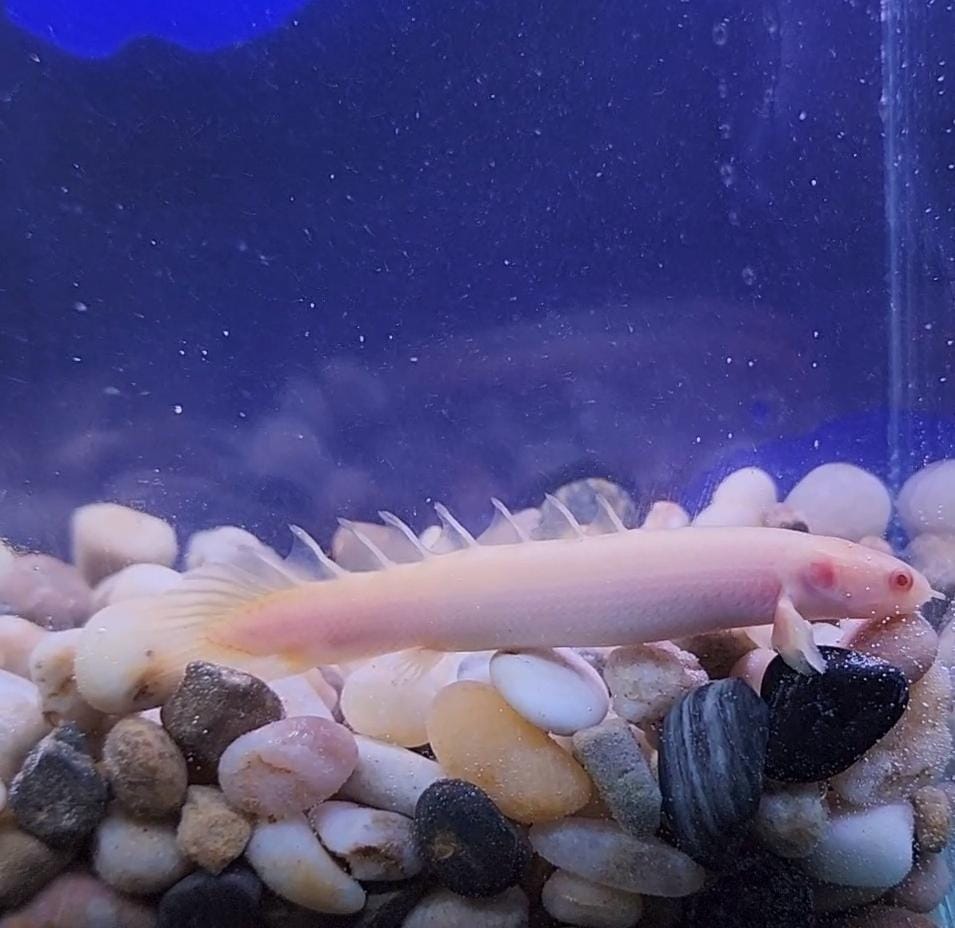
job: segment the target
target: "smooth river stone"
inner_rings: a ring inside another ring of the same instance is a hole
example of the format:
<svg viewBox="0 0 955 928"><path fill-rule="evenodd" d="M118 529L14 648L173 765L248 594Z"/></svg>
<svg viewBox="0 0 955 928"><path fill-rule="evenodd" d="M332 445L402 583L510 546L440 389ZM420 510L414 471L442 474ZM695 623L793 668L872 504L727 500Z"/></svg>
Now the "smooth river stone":
<svg viewBox="0 0 955 928"><path fill-rule="evenodd" d="M548 913L555 919L582 928L630 928L638 922L643 912L642 896L594 883L559 868L548 879L541 892L541 902Z"/></svg>
<svg viewBox="0 0 955 928"><path fill-rule="evenodd" d="M761 793L768 735L768 711L764 702L740 679L730 678L705 685L687 695L671 709L664 720L659 746L659 772L664 818L675 838L675 844L697 861L711 867L719 867L742 840L758 808Z"/></svg>
<svg viewBox="0 0 955 928"><path fill-rule="evenodd" d="M903 714L909 698L909 686L902 671L884 661L845 649L821 646L820 650L827 662L826 673L805 675L793 670L779 656L768 666L762 681L761 692L769 708L769 740L766 762L766 775L773 779L786 782L810 782L824 779L844 771L884 737Z"/></svg>
<svg viewBox="0 0 955 928"><path fill-rule="evenodd" d="M554 866L596 883L629 892L671 897L682 897L698 891L703 885L706 871L685 854L655 837L638 838L626 834L615 823L571 816L560 821L534 825L530 831L530 841L535 851Z"/></svg>
<svg viewBox="0 0 955 928"><path fill-rule="evenodd" d="M402 922L382 921L380 928L390 928L399 924L404 928L525 928L529 923L529 901L525 893L515 886L495 897L476 899L463 897L442 888L425 896ZM379 928L378 921L372 923L375 928Z"/></svg>
<svg viewBox="0 0 955 928"><path fill-rule="evenodd" d="M912 807L906 802L852 812L835 813L831 816L828 828L822 839L803 863L808 873L820 880L845 886L866 887L892 887L901 882L909 872L913 863L913 836L914 824Z"/></svg>
<svg viewBox="0 0 955 928"><path fill-rule="evenodd" d="M568 753L509 706L493 686L471 681L459 681L443 689L434 700L427 725L430 745L438 761L449 776L471 782L485 790L505 815L523 823L542 822L560 818L581 809L591 799L592 787L589 777Z"/></svg>
<svg viewBox="0 0 955 928"><path fill-rule="evenodd" d="M943 902L953 884L953 874L946 854L938 853L927 853L919 856L907 877L892 891L892 902L914 912L930 913Z"/></svg>
<svg viewBox="0 0 955 928"><path fill-rule="evenodd" d="M817 467L808 473L793 489L786 498L786 503L803 513L813 533L840 537L855 541L870 535L884 536L891 515L892 501L886 486L872 474L854 465L840 462L832 462Z"/></svg>
<svg viewBox="0 0 955 928"><path fill-rule="evenodd" d="M522 833L504 817L484 791L462 780L439 780L425 790L418 802L414 822L415 844L429 874L453 892L470 897L484 897L496 895L519 881L527 868L531 856L529 847Z"/></svg>
<svg viewBox="0 0 955 928"><path fill-rule="evenodd" d="M0 615L0 668L22 677L29 677L29 660L31 652L49 633L47 630L17 615Z"/></svg>
<svg viewBox="0 0 955 928"><path fill-rule="evenodd" d="M828 828L828 810L818 784L807 784L765 793L761 798L755 824L756 833L764 845L777 856L785 858L799 858L808 856L821 840Z"/></svg>
<svg viewBox="0 0 955 928"><path fill-rule="evenodd" d="M105 578L93 590L93 610L96 611L109 605L128 599L132 599L142 596L154 596L174 588L180 584L183 575L168 567L157 564L133 564Z"/></svg>
<svg viewBox="0 0 955 928"><path fill-rule="evenodd" d="M360 884L345 873L322 846L303 815L296 815L279 821L259 823L255 828L246 850L246 858L263 882L278 895L300 906L314 911L332 914L351 914L361 910L365 903L365 893Z"/></svg>
<svg viewBox="0 0 955 928"><path fill-rule="evenodd" d="M75 567L46 554L27 554L15 558L6 568L0 569L0 604L4 604L4 611L15 614L49 630L61 630L82 625L92 612L91 590Z"/></svg>
<svg viewBox="0 0 955 928"><path fill-rule="evenodd" d="M42 714L40 693L33 682L4 670L0 670L0 779L7 783L17 771L28 752L50 729Z"/></svg>
<svg viewBox="0 0 955 928"><path fill-rule="evenodd" d="M903 485L898 495L897 502L899 517L906 532L911 537L927 532L943 534L955 532L955 460L943 459L929 464L910 476Z"/></svg>
<svg viewBox="0 0 955 928"><path fill-rule="evenodd" d="M589 663L569 648L555 649L536 649L517 652L499 651L491 659L489 669L491 682L513 709L538 728L560 735L569 735L597 724L605 718L610 706L610 696L601 676Z"/></svg>
<svg viewBox="0 0 955 928"><path fill-rule="evenodd" d="M81 629L48 632L29 655L29 676L37 686L41 699L44 718L53 725L73 721L86 732L99 733L104 726L105 720L103 714L88 704L78 691L75 676L75 660L78 643L83 633Z"/></svg>
<svg viewBox="0 0 955 928"><path fill-rule="evenodd" d="M847 629L838 643L841 647L883 660L902 671L911 685L923 677L935 660L938 649L938 635L929 623L917 614L873 619Z"/></svg>
<svg viewBox="0 0 955 928"><path fill-rule="evenodd" d="M224 752L219 762L218 779L225 796L235 808L252 815L278 818L306 810L332 796L354 771L358 760L358 752L354 737L343 725L317 717L293 717L271 723L239 737Z"/></svg>
<svg viewBox="0 0 955 928"><path fill-rule="evenodd" d="M426 719L432 703L439 690L456 679L459 658L455 655L445 655L433 666L421 673L408 673L408 652L397 652L374 658L361 665L345 679L341 695L341 711L346 722L356 732L407 747L417 747L427 743Z"/></svg>

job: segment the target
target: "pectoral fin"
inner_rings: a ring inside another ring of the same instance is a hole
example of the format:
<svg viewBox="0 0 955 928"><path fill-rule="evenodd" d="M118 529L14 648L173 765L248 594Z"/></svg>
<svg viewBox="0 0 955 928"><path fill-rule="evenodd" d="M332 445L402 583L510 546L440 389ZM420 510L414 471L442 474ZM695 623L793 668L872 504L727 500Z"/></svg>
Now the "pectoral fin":
<svg viewBox="0 0 955 928"><path fill-rule="evenodd" d="M797 610L788 595L782 594L778 600L775 612L771 639L773 648L791 668L806 675L825 672L826 663L813 638L811 625Z"/></svg>

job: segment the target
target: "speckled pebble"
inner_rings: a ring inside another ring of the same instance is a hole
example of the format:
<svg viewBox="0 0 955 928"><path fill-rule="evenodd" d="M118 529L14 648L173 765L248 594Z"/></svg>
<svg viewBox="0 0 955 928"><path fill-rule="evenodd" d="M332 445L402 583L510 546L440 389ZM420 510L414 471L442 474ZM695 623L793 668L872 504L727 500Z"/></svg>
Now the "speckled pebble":
<svg viewBox="0 0 955 928"><path fill-rule="evenodd" d="M667 641L615 649L608 658L604 674L611 693L615 712L622 717L636 724L643 724L659 721L680 697L707 682L708 678L695 656Z"/></svg>
<svg viewBox="0 0 955 928"><path fill-rule="evenodd" d="M591 799L592 787L589 777L569 754L510 707L492 686L470 681L459 681L441 690L434 700L427 727L431 747L440 764L450 776L472 782L484 789L502 812L517 821L527 823L556 819L581 809Z"/></svg>
<svg viewBox="0 0 955 928"><path fill-rule="evenodd" d="M239 866L217 876L201 872L190 874L175 884L166 891L159 903L157 928L260 928L260 909L263 887L257 876L248 868Z"/></svg>
<svg viewBox="0 0 955 928"><path fill-rule="evenodd" d="M643 900L639 894L628 893L591 882L566 871L558 869L549 878L542 889L541 900L546 911L554 918L581 928L630 928L638 923L643 912Z"/></svg>
<svg viewBox="0 0 955 928"><path fill-rule="evenodd" d="M703 884L706 871L685 854L655 837L637 838L626 834L614 823L568 816L560 821L533 826L530 832L530 842L538 854L555 866L597 883L629 892L674 897L684 896L697 892Z"/></svg>
<svg viewBox="0 0 955 928"><path fill-rule="evenodd" d="M60 630L77 627L85 622L92 612L91 590L79 572L72 566L46 554L27 554L15 558L4 568L0 568L0 603L6 604L6 610L47 629Z"/></svg>
<svg viewBox="0 0 955 928"><path fill-rule="evenodd" d="M528 928L529 902L523 891L515 886L497 896L483 899L465 898L445 889L439 889L422 899L402 924L402 928L479 928Z"/></svg>
<svg viewBox="0 0 955 928"><path fill-rule="evenodd" d="M93 866L99 877L119 891L135 895L147 895L165 891L190 871L192 865L177 847L175 825L163 822L147 822L130 818L114 807L97 828L93 846Z"/></svg>
<svg viewBox="0 0 955 928"><path fill-rule="evenodd" d="M894 904L919 913L929 913L942 903L953 884L953 874L946 855L941 853L927 853L919 856L912 869L902 882L893 890L891 898Z"/></svg>
<svg viewBox="0 0 955 928"><path fill-rule="evenodd" d="M413 816L418 798L430 784L444 775L441 767L433 760L405 748L359 735L354 738L358 749L358 761L354 771L339 791L339 797L377 808Z"/></svg>
<svg viewBox="0 0 955 928"><path fill-rule="evenodd" d="M795 786L764 793L761 798L755 822L756 833L764 846L778 856L785 858L799 858L807 856L818 844L826 832L828 821L828 810L823 798L823 792L816 783L803 786Z"/></svg>
<svg viewBox="0 0 955 928"><path fill-rule="evenodd" d="M350 914L360 911L365 903L365 893L360 884L344 872L322 846L310 827L304 815L296 815L276 822L262 822L256 825L246 851L246 858L263 882L276 893L294 903L314 911L335 914Z"/></svg>
<svg viewBox="0 0 955 928"><path fill-rule="evenodd" d="M68 864L72 855L70 851L51 848L33 835L6 824L0 827L0 909L10 908L26 902Z"/></svg>
<svg viewBox="0 0 955 928"><path fill-rule="evenodd" d="M294 717L275 721L242 735L230 744L222 754L218 767L218 781L226 797L234 807L251 815L278 818L304 811L332 796L354 771L358 760L358 751L353 734L345 727L327 719L315 717Z"/></svg>
<svg viewBox="0 0 955 928"><path fill-rule="evenodd" d="M736 628L715 631L675 640L674 644L682 650L693 654L710 679L719 679L729 676L733 666L756 646L745 630Z"/></svg>
<svg viewBox="0 0 955 928"><path fill-rule="evenodd" d="M415 846L412 819L397 813L368 808L342 801L328 801L308 811L308 819L325 848L338 858L344 860L351 875L356 879L367 881L397 881L409 879L421 872L422 864Z"/></svg>
<svg viewBox="0 0 955 928"><path fill-rule="evenodd" d="M646 757L637 741L629 724L624 719L612 718L597 726L577 732L573 739L574 754L590 775L600 796L615 819L625 831L637 836L654 834L660 826L662 799L659 786Z"/></svg>
<svg viewBox="0 0 955 928"><path fill-rule="evenodd" d="M512 708L538 728L560 735L568 735L597 724L605 718L610 707L610 696L600 674L570 648L556 649L532 649L521 651L498 651L489 662L489 674L491 682Z"/></svg>
<svg viewBox="0 0 955 928"><path fill-rule="evenodd" d="M251 825L247 819L229 806L222 792L216 787L195 785L188 788L177 831L177 842L181 851L197 865L214 874L219 873L241 855L251 835Z"/></svg>
<svg viewBox="0 0 955 928"><path fill-rule="evenodd" d="M57 737L57 731L44 738L28 756L10 786L8 804L19 826L53 847L68 847L78 844L94 829L106 812L107 787L89 755L75 747L74 735L82 735L69 726L64 726L68 736Z"/></svg>
<svg viewBox="0 0 955 928"><path fill-rule="evenodd" d="M952 811L948 794L941 788L929 785L917 790L912 798L915 817L915 836L920 850L927 853L938 853L944 850L950 839L952 830Z"/></svg>
<svg viewBox="0 0 955 928"><path fill-rule="evenodd" d="M25 907L0 919L0 928L156 928L155 908L120 894L93 876L80 872L67 872L47 884Z"/></svg>
<svg viewBox="0 0 955 928"><path fill-rule="evenodd" d="M85 505L74 510L71 519L72 560L89 583L93 584L131 564L147 563L171 566L175 559L178 547L174 529L166 522L154 516L120 505L104 502Z"/></svg>
<svg viewBox="0 0 955 928"><path fill-rule="evenodd" d="M530 860L530 849L523 835L501 813L485 792L472 784L459 780L439 780L427 788L418 801L414 822L414 837L418 853L429 874L453 892L465 896L483 897L496 895L519 881Z"/></svg>
<svg viewBox="0 0 955 928"><path fill-rule="evenodd" d="M161 716L163 725L182 750L196 782L210 782L214 779L219 761L227 746L243 734L284 717L284 710L280 699L262 680L243 672L202 661L188 663L181 684L162 707Z"/></svg>

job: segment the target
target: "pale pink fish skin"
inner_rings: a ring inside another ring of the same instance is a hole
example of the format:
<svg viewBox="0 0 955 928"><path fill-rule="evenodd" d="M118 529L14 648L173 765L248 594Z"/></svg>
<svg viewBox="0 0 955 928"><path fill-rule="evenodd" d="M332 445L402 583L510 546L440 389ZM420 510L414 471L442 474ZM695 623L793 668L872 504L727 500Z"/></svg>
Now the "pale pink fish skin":
<svg viewBox="0 0 955 928"><path fill-rule="evenodd" d="M864 618L911 612L933 595L926 578L893 556L844 540L772 528L689 528L666 532L635 530L597 536L471 548L373 572L358 573L278 591L250 604L213 632L216 643L252 654L283 654L320 663L334 663L416 647L445 651L470 651L503 648L625 645L772 622L781 596L787 596L805 619Z"/></svg>

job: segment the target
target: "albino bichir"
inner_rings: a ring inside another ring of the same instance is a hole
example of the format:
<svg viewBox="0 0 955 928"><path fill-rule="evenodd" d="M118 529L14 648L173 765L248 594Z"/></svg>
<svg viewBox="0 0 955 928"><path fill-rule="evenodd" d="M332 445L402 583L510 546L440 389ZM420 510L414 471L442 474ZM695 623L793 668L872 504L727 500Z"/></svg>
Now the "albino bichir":
<svg viewBox="0 0 955 928"><path fill-rule="evenodd" d="M910 614L936 594L923 576L895 557L846 540L780 529L690 527L659 531L625 528L608 502L600 498L600 520L583 528L561 502L548 498L565 523L557 536L531 540L523 513L515 517L497 500L493 525L477 540L442 506L435 507L444 526L437 544L426 544L389 512L380 514L402 555L388 557L360 526L342 522L381 569L347 572L298 527L291 554L284 560L248 548L231 564L209 564L186 573L178 587L157 596L121 602L98 613L85 628L77 657L78 678L91 654L117 664L139 660L139 692L163 691L193 659L205 659L273 678L318 665L343 663L391 652L406 651L408 673L432 666L442 653L543 647L627 645L772 623L772 646L795 668L805 673L824 671L825 662L813 642L809 621Z"/></svg>

